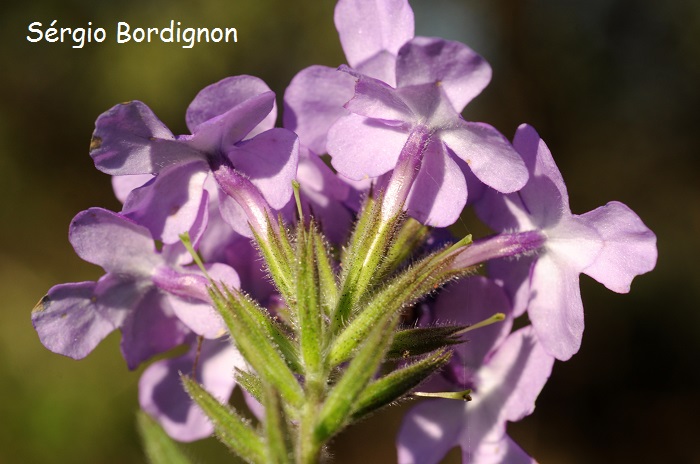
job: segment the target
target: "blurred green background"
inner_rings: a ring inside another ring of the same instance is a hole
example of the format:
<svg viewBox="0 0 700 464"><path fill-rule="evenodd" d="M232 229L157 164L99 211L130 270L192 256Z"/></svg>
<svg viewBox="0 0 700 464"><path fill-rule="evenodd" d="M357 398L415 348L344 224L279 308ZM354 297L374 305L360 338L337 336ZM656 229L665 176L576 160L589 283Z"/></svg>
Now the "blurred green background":
<svg viewBox="0 0 700 464"><path fill-rule="evenodd" d="M520 122L533 124L550 147L568 185L574 213L584 213L615 198L632 207L657 234L660 258L655 272L636 279L631 295L615 295L585 276L581 280L587 323L582 349L570 362L557 364L532 416L508 428L521 445L542 463L633 462L700 462L698 446L700 399L700 275L698 241L700 230L699 135L697 110L700 106L700 2L639 0L513 0L481 1L413 0L418 35L442 36L465 42L485 56L495 69L492 85L466 109L466 119L489 122L511 137ZM111 336L83 361L75 362L44 350L30 324L30 310L52 284L97 279L100 270L77 259L67 240L67 225L76 213L93 205L118 210L107 176L94 169L87 148L97 115L119 102L137 99L145 101L175 133L186 133L183 116L188 103L201 88L229 75L252 74L263 78L280 97L294 73L311 64L338 65L344 61L332 21L334 1L270 0L135 1L41 0L0 6L0 302L0 463L138 463L144 461L134 426L138 372L129 372L119 354L117 333ZM402 407L378 415L344 433L333 445L338 462L392 462ZM192 50L174 44L113 44L116 21L127 21L134 27L166 27L172 18L184 26L237 27L237 44L196 44ZM46 26L56 18L58 26L107 28L108 42L72 49L71 43L33 44L25 40L29 23L40 20ZM228 455L212 439L186 447L198 462L224 462Z"/></svg>

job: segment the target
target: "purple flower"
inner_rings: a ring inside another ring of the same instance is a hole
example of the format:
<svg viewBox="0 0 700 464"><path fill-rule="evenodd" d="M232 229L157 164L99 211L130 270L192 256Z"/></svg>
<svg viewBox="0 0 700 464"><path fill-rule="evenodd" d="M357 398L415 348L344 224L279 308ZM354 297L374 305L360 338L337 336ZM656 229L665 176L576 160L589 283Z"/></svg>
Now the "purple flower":
<svg viewBox="0 0 700 464"><path fill-rule="evenodd" d="M76 359L84 358L112 331L120 329L122 333L121 349L128 366L132 369L151 356L168 350L182 343L191 331L208 338L216 338L225 333L223 321L210 304L207 292L207 281L199 272L182 266L189 257L181 244L163 247L162 253L156 250L152 237L147 229L120 215L100 208L92 208L78 214L71 223L69 238L76 252L82 259L102 267L107 272L98 282L86 282L62 284L52 287L32 313L32 322L43 344L52 351ZM212 264L208 272L215 278L235 287L239 285L238 276L231 267L221 264Z"/></svg>
<svg viewBox="0 0 700 464"><path fill-rule="evenodd" d="M335 10L335 23L348 64L358 71L393 85L395 81L395 61L400 47L414 36L414 15L406 0L339 0ZM348 114L343 105L353 97L355 82L353 77L334 68L322 66L312 66L299 72L291 82L285 93L284 127L295 131L304 145L314 152L320 154L327 153L326 138L329 127L340 117Z"/></svg>
<svg viewBox="0 0 700 464"><path fill-rule="evenodd" d="M582 304L579 286L579 274L584 273L597 280L613 291L624 293L628 291L633 278L654 268L657 259L656 238L635 213L622 203L613 202L583 215L573 215L570 210L567 190L549 150L531 126L521 124L516 133L513 144L524 159L530 173L530 178L526 186L517 193L505 195L489 190L476 206L478 215L494 230L513 231L535 231L545 239L539 251L516 261L495 260L489 267L490 275L503 281L506 289L514 300L516 316L526 309L536 332L546 350L560 360L568 359L579 350L584 325Z"/></svg>
<svg viewBox="0 0 700 464"><path fill-rule="evenodd" d="M472 401L459 403L454 400L441 399L425 401L409 411L405 418L397 439L399 464L427 464L439 462L449 450L458 445L462 450L463 462L478 464L487 463L526 463L535 462L506 435L506 422L519 420L533 412L535 400L549 377L554 361L542 348L529 326L509 334L512 324L510 304L503 290L485 277L473 277L446 288L434 303L435 319L455 323L474 323L484 319L499 311L508 315L505 321L470 332L468 342L455 348L455 354L444 376L430 381L430 390L455 391L471 389Z"/></svg>
<svg viewBox="0 0 700 464"><path fill-rule="evenodd" d="M527 171L522 161L506 139L493 126L465 121L459 113L490 82L491 70L483 58L461 43L434 38L416 37L401 47L396 63L396 88L376 79L349 70L357 79L354 97L344 106L352 113L338 119L329 130L327 146L334 167L343 175L351 179L374 178L395 170L386 193L394 195L392 208L404 204L409 214L425 224L442 227L452 224L459 216L467 200L466 170L471 170L480 181L502 192L508 193L520 189L527 181ZM391 193L392 183L399 186L397 192Z"/></svg>
<svg viewBox="0 0 700 464"><path fill-rule="evenodd" d="M206 390L223 403L227 403L235 385L234 368L245 370L247 366L243 358L228 339L203 340L200 349L195 342L189 352L183 356L157 361L144 370L139 382L139 401L141 408L155 418L172 438L185 442L189 442L210 436L215 429L205 414L194 402L184 390L180 378L181 374L190 375L204 386Z"/></svg>
<svg viewBox="0 0 700 464"><path fill-rule="evenodd" d="M274 95L261 79L249 76L237 76L225 79L202 90L187 109L186 122L192 134L175 137L145 104L137 101L115 106L98 118L91 146L91 154L98 169L112 175L155 175L151 181L132 191L125 200L123 213L149 228L155 237L167 243L177 242L180 233L192 230L193 224L205 222L208 194L204 185L212 170L221 188L228 192L243 190L237 201L265 201L261 205L239 204L222 208L223 215L239 231L250 234L245 214L252 209L281 208L287 203L292 193L291 180L295 177L298 155L297 136L290 131L272 128L276 116ZM118 194L131 187L117 184ZM225 184L233 180L235 185Z"/></svg>

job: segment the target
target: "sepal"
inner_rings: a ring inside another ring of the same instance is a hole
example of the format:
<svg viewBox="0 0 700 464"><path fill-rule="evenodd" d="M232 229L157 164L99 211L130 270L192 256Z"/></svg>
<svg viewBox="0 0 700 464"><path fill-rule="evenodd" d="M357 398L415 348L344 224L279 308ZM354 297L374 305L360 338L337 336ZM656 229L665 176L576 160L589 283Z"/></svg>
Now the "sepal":
<svg viewBox="0 0 700 464"><path fill-rule="evenodd" d="M250 463L263 464L267 462L266 457L264 440L251 426L249 422L243 418L230 407L221 403L196 382L188 376L182 375L181 378L185 389L192 398L202 409L212 422L214 426L216 435L230 450Z"/></svg>

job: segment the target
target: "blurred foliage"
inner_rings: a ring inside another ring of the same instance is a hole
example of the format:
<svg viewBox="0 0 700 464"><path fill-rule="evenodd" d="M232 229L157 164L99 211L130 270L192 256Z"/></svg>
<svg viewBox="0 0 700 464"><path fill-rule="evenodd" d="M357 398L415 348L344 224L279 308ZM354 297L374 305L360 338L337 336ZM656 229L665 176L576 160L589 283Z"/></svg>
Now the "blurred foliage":
<svg viewBox="0 0 700 464"><path fill-rule="evenodd" d="M695 414L700 408L700 375L696 367L700 348L700 277L698 236L700 232L699 141L695 111L700 105L700 3L691 1L613 0L504 0L484 1L414 0L418 34L462 40L484 55L495 69L492 85L465 110L467 119L490 122L510 137L520 122L533 124L548 144L568 184L574 213L583 213L614 199L627 203L658 234L660 259L656 271L635 281L631 295L615 295L586 277L581 278L587 325L581 352L568 363L558 363L533 416L509 428L524 448L544 463L635 462L699 462L700 453L691 441L700 431ZM95 170L86 152L96 116L118 102L137 99L146 102L175 133L185 133L184 109L201 88L229 75L252 74L263 78L280 97L295 72L310 64L339 65L344 61L332 21L332 0L189 1L36 1L0 6L0 174L0 294L3 298L0 327L0 463L109 463L144 462L134 425L138 372L128 372L119 354L117 333L111 336L86 359L77 363L44 350L29 323L30 308L53 284L98 278L100 270L77 259L66 239L68 224L76 213L93 205L118 210L107 176ZM114 45L116 21L127 21L134 27L166 27L172 18L184 26L237 27L237 44L196 44L192 50L164 43ZM405 404L350 429L334 442L336 462L357 462L375 452L372 462L392 462L394 438ZM59 26L107 28L108 41L73 50L70 43L34 44L25 40L28 24L36 20L48 25L55 18ZM185 447L200 462L224 462L228 455L212 439Z"/></svg>

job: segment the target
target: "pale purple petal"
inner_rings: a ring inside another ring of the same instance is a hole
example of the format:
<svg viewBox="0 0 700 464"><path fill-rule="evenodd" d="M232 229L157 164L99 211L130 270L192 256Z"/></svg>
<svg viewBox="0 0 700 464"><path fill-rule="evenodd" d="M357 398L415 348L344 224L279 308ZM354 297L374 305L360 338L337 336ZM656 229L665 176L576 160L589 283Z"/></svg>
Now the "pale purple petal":
<svg viewBox="0 0 700 464"><path fill-rule="evenodd" d="M88 355L106 336L119 327L124 317L126 308L107 306L100 303L96 282L82 282L57 285L51 288L46 296L36 305L31 315L32 323L43 345L48 349L56 353L76 359L81 359ZM122 288L117 288L123 295ZM128 292L124 297L128 299Z"/></svg>
<svg viewBox="0 0 700 464"><path fill-rule="evenodd" d="M493 376L494 382L501 384L497 389L493 399L496 403L500 403L502 419L512 422L516 422L529 415L534 411L536 400L547 381L553 368L554 359L551 355L547 354L531 326L527 326L511 334L490 358L484 374Z"/></svg>
<svg viewBox="0 0 700 464"><path fill-rule="evenodd" d="M197 127L197 132L190 136L180 136L177 140L188 146L203 153L213 154L225 153L235 144L241 141L263 121L268 117L275 104L275 94L271 91L250 97L225 113L200 123Z"/></svg>
<svg viewBox="0 0 700 464"><path fill-rule="evenodd" d="M343 50L350 65L356 67L380 53L386 51L395 55L403 44L414 36L414 19L413 12L406 0L340 0L336 6L334 18Z"/></svg>
<svg viewBox="0 0 700 464"><path fill-rule="evenodd" d="M500 439L482 442L480 446L474 453L470 454L468 450L463 450L463 462L473 464L536 464L536 461L531 457L516 443L507 435L504 434Z"/></svg>
<svg viewBox="0 0 700 464"><path fill-rule="evenodd" d="M586 223L597 230L603 241L603 248L595 261L583 270L583 272L603 284L609 289L619 293L627 293L630 289L631 282L635 276L651 271L655 266L657 258L656 237L652 231L646 227L638 216L624 204L617 202L611 202L579 217Z"/></svg>
<svg viewBox="0 0 700 464"><path fill-rule="evenodd" d="M580 348L584 326L584 317L579 285L579 277L580 269L573 267L563 258L553 253L546 253L539 257L532 270L530 300L528 306L528 315L540 340L546 351L558 359L564 361L572 357Z"/></svg>
<svg viewBox="0 0 700 464"><path fill-rule="evenodd" d="M527 169L521 158L506 139L494 128L486 124L456 120L457 128L441 130L440 137L445 143L456 155L466 162L477 178L487 185L503 193L509 193L521 189L526 183L528 179Z"/></svg>
<svg viewBox="0 0 700 464"><path fill-rule="evenodd" d="M209 281L194 265L187 269L187 273L176 272L166 268L160 268L154 277L154 281L159 288L165 291L167 300L175 315L190 329L197 334L209 339L219 338L226 333L225 324L219 313L214 308L208 293ZM207 272L216 284L222 283L229 288L240 288L240 280L235 270L229 266L221 263L207 264Z"/></svg>
<svg viewBox="0 0 700 464"><path fill-rule="evenodd" d="M370 118L378 119L389 123L414 120L416 116L396 90L382 81L360 74L358 73L354 96L345 104L345 108L353 113Z"/></svg>
<svg viewBox="0 0 700 464"><path fill-rule="evenodd" d="M123 209L123 214L149 229L153 237L169 244L179 242L179 235L189 231L198 219L202 219L207 203L207 196L203 186L208 175L209 169L206 163L199 161L173 166L162 172L148 184L134 190L128 197Z"/></svg>
<svg viewBox="0 0 700 464"><path fill-rule="evenodd" d="M192 134L196 133L201 124L218 116L222 115L250 98L271 91L266 83L257 77L246 75L240 75L226 78L201 90L189 106L186 115L187 126ZM274 127L277 115L276 104L270 112L258 125L248 133L248 137L253 137L259 133Z"/></svg>
<svg viewBox="0 0 700 464"><path fill-rule="evenodd" d="M486 188L480 200L475 203L474 207L479 218L489 227L495 231L518 230L532 230L537 228L537 227L524 204L519 192L508 194L503 194L491 188Z"/></svg>
<svg viewBox="0 0 700 464"><path fill-rule="evenodd" d="M464 176L458 165L451 157L440 140L432 140L428 146L418 175L413 185L407 201L406 207L408 214L424 224L435 227L447 227L457 221L466 203L467 197L467 188Z"/></svg>
<svg viewBox="0 0 700 464"><path fill-rule="evenodd" d="M504 289L510 298L513 309L513 317L517 318L526 311L530 295L530 278L531 268L534 260L534 256L522 256L515 258L503 258L490 261L487 266L488 276L501 283Z"/></svg>
<svg viewBox="0 0 700 464"><path fill-rule="evenodd" d="M510 334L496 350L488 356L486 362L478 372L476 386L472 394L473 401L467 405L464 431L460 443L468 462L501 462L493 459L501 445L507 446L506 421L518 421L533 411L535 401L550 375L555 359L546 353L539 343L531 327L526 327Z"/></svg>
<svg viewBox="0 0 700 464"><path fill-rule="evenodd" d="M150 174L142 174L136 175L113 176L111 179L113 190L117 199L122 203L125 203L128 196L133 190L144 185L154 178L154 176Z"/></svg>
<svg viewBox="0 0 700 464"><path fill-rule="evenodd" d="M393 87L396 87L396 54L385 50L376 54L355 67L356 70L365 75L370 76L384 82Z"/></svg>
<svg viewBox="0 0 700 464"><path fill-rule="evenodd" d="M122 334L121 351L129 369L136 369L139 364L155 355L165 352L183 343L190 331L174 314L163 295L158 289L151 288L132 309L121 328Z"/></svg>
<svg viewBox="0 0 700 464"><path fill-rule="evenodd" d="M354 180L377 177L391 170L395 167L400 153L408 138L408 134L404 131L355 114L350 114L339 119L330 129L328 135L328 151L332 158L332 166L343 175Z"/></svg>
<svg viewBox="0 0 700 464"><path fill-rule="evenodd" d="M330 127L337 119L349 113L343 106L354 95L355 78L347 73L323 66L312 66L299 72L292 80L285 92L284 99L285 108L283 118L283 126L297 133L302 144L316 153L322 154L327 152L326 143L327 134Z"/></svg>
<svg viewBox="0 0 700 464"><path fill-rule="evenodd" d="M91 208L78 214L71 223L69 231L69 239L77 254L86 261L100 266L109 272L133 275L148 275L151 271L162 260L155 253L155 247L151 235L147 229L116 213L100 208Z"/></svg>
<svg viewBox="0 0 700 464"><path fill-rule="evenodd" d="M238 202L219 189L218 193L219 201L219 211L222 218L231 228L236 233L248 238L253 238L254 236L253 232L250 227L248 218L244 209Z"/></svg>
<svg viewBox="0 0 700 464"><path fill-rule="evenodd" d="M204 388L223 403L227 402L235 385L234 368L245 368L245 363L235 348L227 340L207 341L202 342L198 360L196 344L185 356L158 361L147 368L143 373L139 382L139 401L141 408L157 420L171 437L179 441L188 442L204 438L213 433L213 426L201 409L193 402L182 386L180 375L195 375L195 380L201 382Z"/></svg>
<svg viewBox="0 0 700 464"><path fill-rule="evenodd" d="M511 316L511 306L503 289L487 278L480 276L473 276L448 286L440 292L433 306L436 322L444 324L474 324L490 317L499 312L503 313L507 316ZM459 355L460 363L473 370L478 369L489 351L508 335L512 326L512 317L507 317L504 321L470 332L465 336L470 342L455 346L455 350Z"/></svg>
<svg viewBox="0 0 700 464"><path fill-rule="evenodd" d="M429 464L438 463L451 448L458 445L464 424L464 418L469 405L452 400L440 399L425 401L413 408L405 415L397 440L399 464Z"/></svg>
<svg viewBox="0 0 700 464"><path fill-rule="evenodd" d="M292 181L296 176L299 154L299 143L297 135L287 129L275 128L260 134L252 139L240 143L230 149L227 154L234 167L238 172L242 173L258 188L265 199L273 209L280 209L289 201L293 192Z"/></svg>
<svg viewBox="0 0 700 464"><path fill-rule="evenodd" d="M567 190L560 172L554 161L550 151L533 127L523 123L518 128L514 137L513 146L522 157L528 169L530 176L528 183L519 193L526 208L541 228L556 224L559 218L570 214L569 201Z"/></svg>
<svg viewBox="0 0 700 464"><path fill-rule="evenodd" d="M461 112L463 108L487 86L491 78L491 68L485 60L464 44L437 38L416 37L401 47L396 64L397 87L403 87L428 84L435 84L441 86L456 112Z"/></svg>
<svg viewBox="0 0 700 464"><path fill-rule="evenodd" d="M90 148L90 154L99 170L112 175L124 175L156 173L169 166L183 161L203 158L200 153L176 141L173 135L146 105L138 101L117 105L98 117Z"/></svg>

